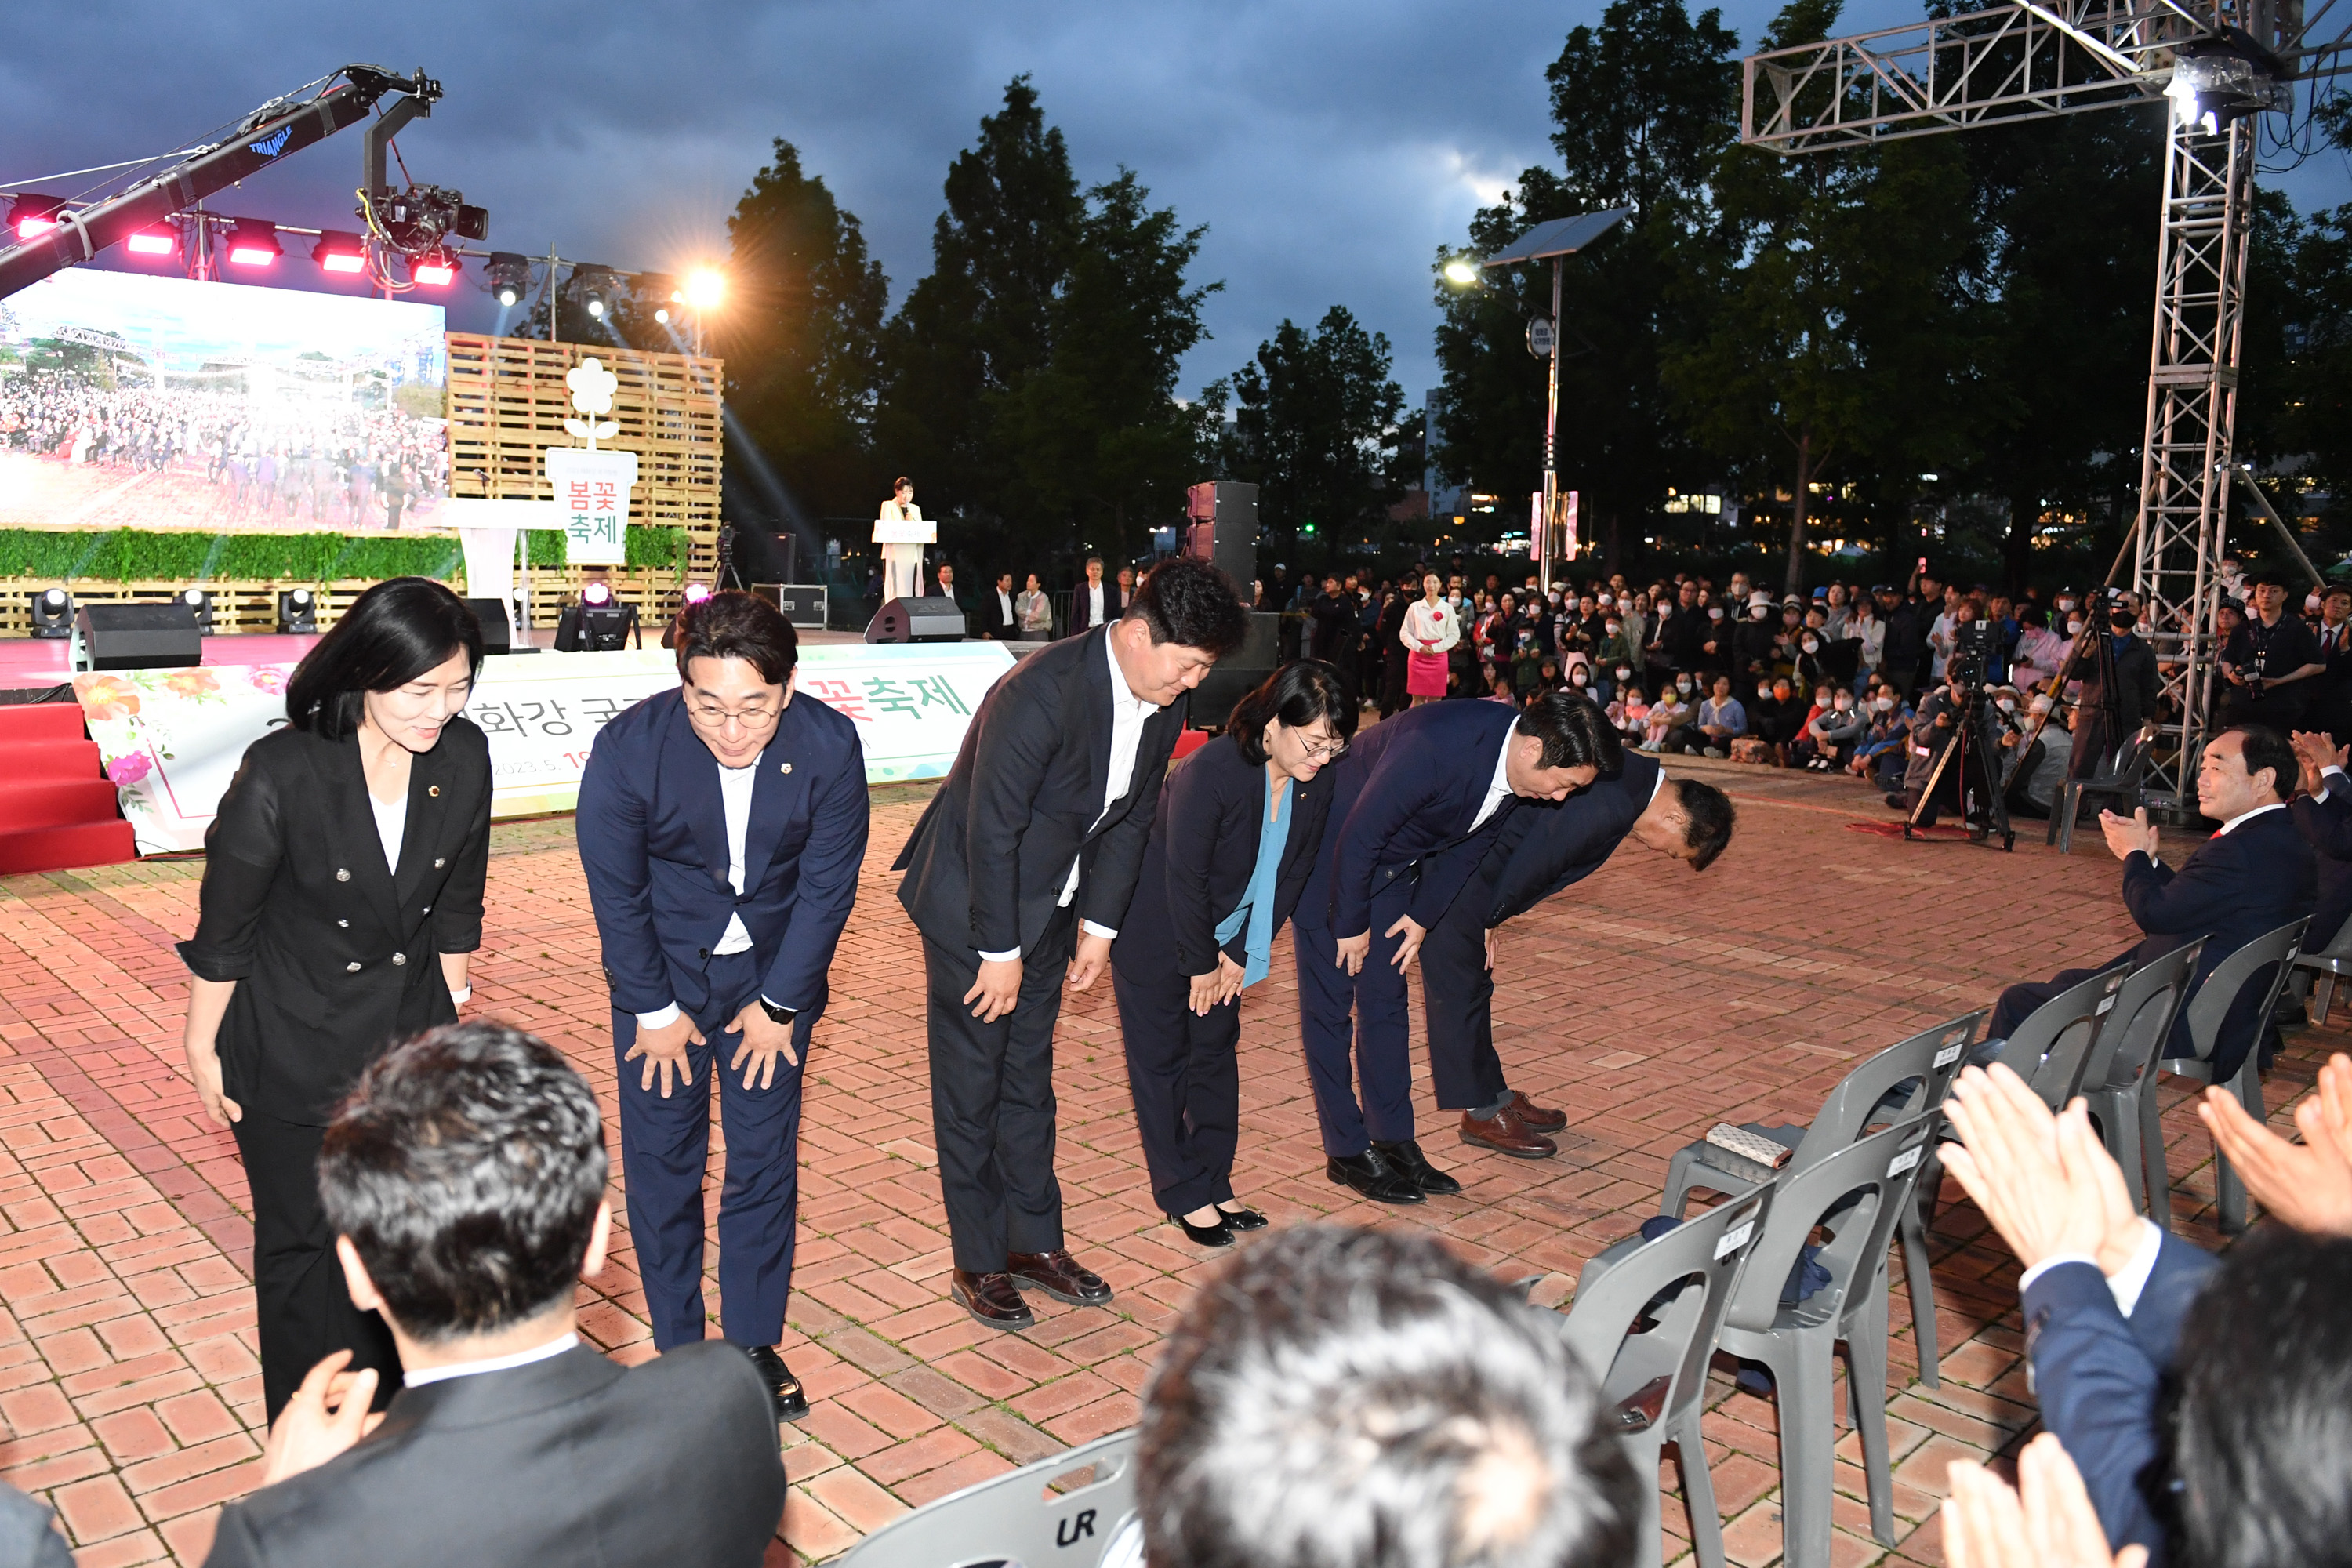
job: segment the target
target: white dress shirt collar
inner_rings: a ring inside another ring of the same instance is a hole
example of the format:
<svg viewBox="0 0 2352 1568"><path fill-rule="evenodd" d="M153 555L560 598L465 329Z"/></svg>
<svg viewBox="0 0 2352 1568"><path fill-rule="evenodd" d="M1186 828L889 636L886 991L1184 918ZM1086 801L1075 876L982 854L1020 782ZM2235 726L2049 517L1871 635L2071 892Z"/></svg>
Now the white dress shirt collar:
<svg viewBox="0 0 2352 1568"><path fill-rule="evenodd" d="M1515 726L1506 731L1492 777L1480 807L1470 828L1474 832L1490 817L1512 794L1507 775L1507 765L1517 731Z"/></svg>
<svg viewBox="0 0 2352 1568"><path fill-rule="evenodd" d="M568 1331L553 1340L535 1348L506 1355L403 1372L404 1385L411 1389L428 1384L517 1368L557 1357L580 1344L577 1331Z"/></svg>
<svg viewBox="0 0 2352 1568"><path fill-rule="evenodd" d="M2268 805L2258 806L2230 820L2218 830L2219 836L2231 834L2245 822L2264 814L2286 809L2283 803L2274 802Z"/></svg>

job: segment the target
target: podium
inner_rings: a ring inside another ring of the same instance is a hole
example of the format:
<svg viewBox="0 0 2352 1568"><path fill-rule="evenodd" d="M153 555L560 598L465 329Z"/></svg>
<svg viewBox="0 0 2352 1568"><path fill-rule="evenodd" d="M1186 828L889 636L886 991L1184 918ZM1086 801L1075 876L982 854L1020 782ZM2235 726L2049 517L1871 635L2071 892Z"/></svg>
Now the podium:
<svg viewBox="0 0 2352 1568"><path fill-rule="evenodd" d="M920 596L924 591L921 580L924 547L937 542L937 523L920 519L904 520L877 519L871 541L880 546L883 581L882 598L886 604L893 600Z"/></svg>

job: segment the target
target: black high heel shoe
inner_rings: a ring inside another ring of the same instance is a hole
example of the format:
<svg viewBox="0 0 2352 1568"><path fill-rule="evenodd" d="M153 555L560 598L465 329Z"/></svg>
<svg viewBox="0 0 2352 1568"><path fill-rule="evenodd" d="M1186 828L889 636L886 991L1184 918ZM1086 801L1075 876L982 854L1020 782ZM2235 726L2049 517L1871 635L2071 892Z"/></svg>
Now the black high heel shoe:
<svg viewBox="0 0 2352 1568"><path fill-rule="evenodd" d="M1207 1247L1223 1247L1234 1245L1234 1236L1225 1223L1219 1223L1205 1226L1195 1226L1181 1215L1170 1214L1165 1216L1184 1233L1188 1239L1197 1245Z"/></svg>
<svg viewBox="0 0 2352 1568"><path fill-rule="evenodd" d="M1227 1209L1221 1203L1217 1207L1223 1224L1234 1232L1249 1232L1266 1228L1269 1223L1262 1214L1249 1208Z"/></svg>

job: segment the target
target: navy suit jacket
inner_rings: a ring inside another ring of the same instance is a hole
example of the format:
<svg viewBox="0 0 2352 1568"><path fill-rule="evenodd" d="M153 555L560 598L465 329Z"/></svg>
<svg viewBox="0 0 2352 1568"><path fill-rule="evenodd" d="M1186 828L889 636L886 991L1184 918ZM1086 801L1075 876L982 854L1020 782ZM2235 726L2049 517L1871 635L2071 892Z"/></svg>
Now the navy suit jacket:
<svg viewBox="0 0 2352 1568"><path fill-rule="evenodd" d="M1495 831L1514 813L1507 798L1474 835L1472 822L1483 803L1506 740L1520 717L1517 708L1481 700L1427 703L1388 719L1361 733L1328 772L1335 774L1331 823L1309 899L1327 889L1329 929L1336 937L1353 937L1369 930L1374 888L1417 865L1421 874L1411 912L1417 924L1433 926L1479 862L1476 854L1446 853Z"/></svg>
<svg viewBox="0 0 2352 1568"><path fill-rule="evenodd" d="M2317 952L2331 943L2352 911L2352 787L2336 782L2322 800L2304 795L2294 802L2290 809L2296 826L2315 857L2316 897L2312 920L2305 935L2305 950Z"/></svg>
<svg viewBox="0 0 2352 1568"><path fill-rule="evenodd" d="M2112 1549L2137 1542L2149 1549L2151 1568L2160 1568L2165 1544L2159 1522L2142 1489L2141 1475L2161 1451L2157 1406L2161 1383L2176 1363L2184 1316L2219 1264L2195 1246L2167 1233L2158 1260L2128 1321L2122 1315L2100 1269L2088 1263L2060 1264L2038 1277L2021 1297L2028 1348L2044 1427L2057 1436L2078 1468Z"/></svg>
<svg viewBox="0 0 2352 1568"><path fill-rule="evenodd" d="M1662 768L1655 758L1628 747L1617 776L1605 776L1557 805L1538 805L1514 813L1498 833L1480 876L1493 889L1489 908L1482 912L1486 929L1496 927L1600 869L1628 835L1660 786Z"/></svg>
<svg viewBox="0 0 2352 1568"><path fill-rule="evenodd" d="M733 891L718 761L692 728L680 689L647 698L611 721L597 737L580 787L576 832L615 1009L653 1013L675 1001L708 1036L718 1020L707 974L710 954L737 914L751 936L768 1001L799 1011L803 1031L821 1016L827 999L827 970L854 900L868 833L869 804L860 742L852 721L805 693L795 694L757 764L745 846L743 894Z"/></svg>
<svg viewBox="0 0 2352 1568"><path fill-rule="evenodd" d="M1229 735L1212 740L1169 771L1124 922L1112 950L1112 963L1133 978L1207 973L1216 967L1215 926L1236 910L1256 868L1268 784L1266 767L1248 761ZM1297 906L1322 842L1337 773L1327 764L1312 781L1293 785L1285 805L1286 829L1275 892L1272 928L1276 934ZM1246 963L1246 929L1222 947L1238 966Z"/></svg>
<svg viewBox="0 0 2352 1568"><path fill-rule="evenodd" d="M2210 932L2191 980L2190 995L2225 958L2250 941L2313 913L2316 890L2315 859L2288 811L2268 812L2201 844L2176 870L2136 851L2124 861L2122 893L2127 910L2146 935L2126 956L2135 964L2146 963ZM2212 1081L2223 1082L2233 1076L2267 1024L2258 1016L2261 997L2251 988L2231 1005L2215 1053ZM2166 1056L2192 1056L2186 1005L2177 1014Z"/></svg>

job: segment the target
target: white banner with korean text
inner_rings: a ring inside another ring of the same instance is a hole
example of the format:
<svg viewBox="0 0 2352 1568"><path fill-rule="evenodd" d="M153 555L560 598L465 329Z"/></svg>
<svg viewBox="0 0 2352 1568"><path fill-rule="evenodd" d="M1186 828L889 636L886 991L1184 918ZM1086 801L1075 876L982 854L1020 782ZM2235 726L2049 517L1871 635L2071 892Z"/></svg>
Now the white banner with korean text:
<svg viewBox="0 0 2352 1568"><path fill-rule="evenodd" d="M283 692L291 665L219 666L86 674L75 678L76 693L142 855L198 848L248 744L285 720ZM597 731L634 703L678 683L673 656L657 648L599 653L513 655L488 659L466 712L488 736L494 779L493 816L509 817L570 811ZM851 717L861 737L869 784L944 777L982 698L1014 661L1002 643L804 646L799 653L798 690Z"/></svg>

